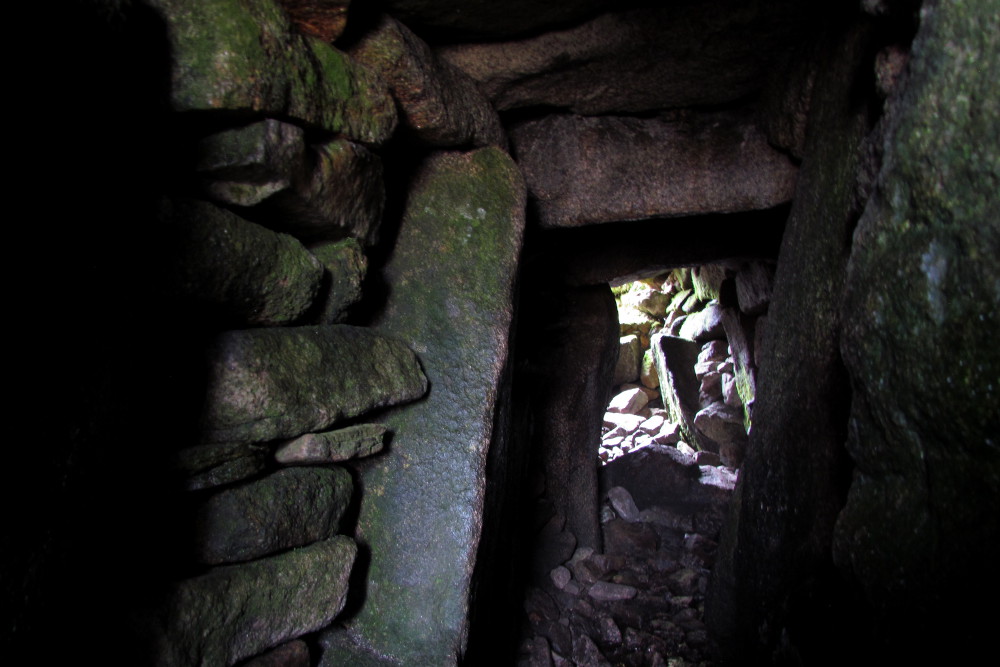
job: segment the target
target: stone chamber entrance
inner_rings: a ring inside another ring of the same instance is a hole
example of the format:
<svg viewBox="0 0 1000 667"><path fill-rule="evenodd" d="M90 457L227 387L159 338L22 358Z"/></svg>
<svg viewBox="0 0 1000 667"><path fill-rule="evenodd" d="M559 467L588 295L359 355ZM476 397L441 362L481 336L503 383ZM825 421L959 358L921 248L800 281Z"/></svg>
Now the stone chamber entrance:
<svg viewBox="0 0 1000 667"><path fill-rule="evenodd" d="M861 2L522 0L78 0L43 22L46 58L26 58L30 149L16 159L29 212L8 237L20 274L11 289L12 385L2 561L3 655L62 665L96 654L103 664L287 666L478 665L830 665L936 661L964 665L989 650L995 618L980 605L1000 593L994 566L1000 553L999 220L1000 14L993 0L865 0Z"/></svg>

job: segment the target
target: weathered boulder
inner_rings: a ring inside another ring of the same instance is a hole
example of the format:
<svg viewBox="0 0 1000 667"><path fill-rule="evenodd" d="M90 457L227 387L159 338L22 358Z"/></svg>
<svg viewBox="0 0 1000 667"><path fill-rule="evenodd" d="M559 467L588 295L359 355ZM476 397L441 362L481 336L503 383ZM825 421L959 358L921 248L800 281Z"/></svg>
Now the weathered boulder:
<svg viewBox="0 0 1000 667"><path fill-rule="evenodd" d="M701 410L696 414L694 422L697 429L708 438L718 444L718 450L722 463L731 467L738 467L742 462L747 442L747 435L745 430L743 413L741 409L731 407L723 402L714 402Z"/></svg>
<svg viewBox="0 0 1000 667"><path fill-rule="evenodd" d="M349 140L377 144L387 140L396 126L396 109L383 83L372 73L326 43L295 31L284 11L270 0L209 0L193 3L183 0L144 0L163 20L170 43L171 69L170 103L176 112L214 111L286 118L342 135Z"/></svg>
<svg viewBox="0 0 1000 667"><path fill-rule="evenodd" d="M454 664L465 648L471 580L481 534L487 455L492 441L505 441L497 400L508 356L514 282L523 229L525 192L522 179L511 159L494 147L467 153L437 153L424 160L413 180L394 253L383 274L391 289L385 309L374 323L379 332L401 338L418 351L432 388L426 400L385 417L384 422L394 434L391 454L359 462L365 492L358 521L358 537L372 550L364 606L349 622L349 634L358 641L358 647L329 648L324 660L357 664L369 651L409 664Z"/></svg>
<svg viewBox="0 0 1000 667"><path fill-rule="evenodd" d="M184 667L197 664L230 665L264 650L328 625L341 611L345 602L349 576L357 549L351 538L338 536L314 545L250 563L216 568L201 576L180 582L171 592L164 606L162 620L153 622L151 633L156 649L154 663L166 667Z"/></svg>
<svg viewBox="0 0 1000 667"><path fill-rule="evenodd" d="M497 112L465 73L448 63L440 61L431 51L430 47L406 27L391 17L382 15L377 24L348 49L348 53L358 62L377 72L387 84L392 95L399 106L401 126L407 128L419 141L433 146L492 145L506 147L506 138Z"/></svg>
<svg viewBox="0 0 1000 667"><path fill-rule="evenodd" d="M342 419L357 416L372 409L406 402L421 397L427 390L427 381L414 354L399 342L364 328L339 326L279 328L225 332L219 336L209 350L208 384L203 419L203 438L208 442L261 441L298 436L303 433L325 429Z"/></svg>
<svg viewBox="0 0 1000 667"><path fill-rule="evenodd" d="M641 409L649 402L649 398L646 393L639 388L632 388L621 392L612 398L607 408L608 412L617 413L638 414Z"/></svg>
<svg viewBox="0 0 1000 667"><path fill-rule="evenodd" d="M904 88L890 103L885 157L875 192L858 224L848 267L841 348L854 390L847 446L856 468L844 508L837 521L834 545L835 562L861 585L890 646L961 661L972 660L989 645L989 621L977 610L978 600L994 598L1000 587L994 564L1000 554L1000 438L1000 349L997 345L1000 313L1000 199L996 194L1000 175L1000 88L993 73L1000 67L1000 16L996 2L925 2ZM963 637L959 648L947 637ZM939 609L953 610L942 619Z"/></svg>
<svg viewBox="0 0 1000 667"><path fill-rule="evenodd" d="M652 337L651 348L656 364L664 406L670 411L670 420L679 425L683 439L696 448L700 448L694 424L695 417L700 408L698 399L699 395L700 383L695 373L694 367L701 349L700 345L690 340L673 336L660 334Z"/></svg>
<svg viewBox="0 0 1000 667"><path fill-rule="evenodd" d="M616 386L625 383L636 381L639 377L642 350L638 336L631 334L620 337L618 353L612 384Z"/></svg>
<svg viewBox="0 0 1000 667"><path fill-rule="evenodd" d="M377 424L358 424L341 429L320 433L310 433L280 445L273 456L277 462L288 465L325 464L373 455L381 451L384 445L385 426Z"/></svg>
<svg viewBox="0 0 1000 667"><path fill-rule="evenodd" d="M554 114L522 122L510 128L510 136L543 227L569 227L606 222L767 209L792 199L798 169L785 155L770 147L749 116L736 112L720 112L682 112L652 118L590 117Z"/></svg>
<svg viewBox="0 0 1000 667"><path fill-rule="evenodd" d="M720 290L723 282L726 278L726 268L717 264L709 264L695 267L691 271L691 277L693 289L695 294L699 300L704 301L718 300L720 297Z"/></svg>
<svg viewBox="0 0 1000 667"><path fill-rule="evenodd" d="M317 319L317 324L333 324L343 322L347 317L348 309L362 299L362 286L367 270L367 259L358 241L352 237L340 241L311 247L310 251L325 268L322 290L316 300L322 304Z"/></svg>
<svg viewBox="0 0 1000 667"><path fill-rule="evenodd" d="M680 327L679 336L700 343L704 343L711 340L722 340L726 337L723 321L723 308L716 302L707 304L704 308L689 315Z"/></svg>
<svg viewBox="0 0 1000 667"><path fill-rule="evenodd" d="M329 538L336 533L341 518L351 498L354 486L350 476L343 468L294 467L277 471L259 480L221 491L210 496L197 508L195 520L195 549L198 560L203 563L216 564L244 561Z"/></svg>
<svg viewBox="0 0 1000 667"><path fill-rule="evenodd" d="M197 146L198 160L195 168L209 197L222 203L246 207L258 204L277 192L290 186L305 168L306 150L304 131L301 127L273 119L266 120L212 134L202 139Z"/></svg>
<svg viewBox="0 0 1000 667"><path fill-rule="evenodd" d="M718 0L700 3L665 3L661 6L606 13L584 24L514 41L455 45L439 50L445 58L472 76L500 110L532 106L564 108L582 114L630 113L669 108L721 105L744 97L762 85L775 54L794 37L794 22L788 19L797 11L784 3L748 3L737 0ZM512 11L506 3L501 9Z"/></svg>
<svg viewBox="0 0 1000 667"><path fill-rule="evenodd" d="M829 33L823 40L829 56L817 75L809 144L778 261L757 387L750 440L706 602L706 620L728 655L750 663L769 661L777 647L791 645L805 652L801 662L849 661L854 653L836 647L829 613L849 591L829 575L833 524L846 494L846 416L849 392L839 353L839 305L852 229L855 221L854 189L861 158L860 145L869 129L867 107L851 95L868 64L870 33L863 27L833 30ZM736 308L726 308L735 315L727 329L737 369L753 356L735 334L743 330ZM809 636L832 638L808 645ZM799 629L814 623L807 635L798 635ZM848 624L854 620L845 616L836 622ZM731 296L722 295L724 303L732 303Z"/></svg>
<svg viewBox="0 0 1000 667"><path fill-rule="evenodd" d="M301 33L315 37L325 42L331 42L340 36L346 26L350 4L351 0L276 0L285 9L294 25Z"/></svg>
<svg viewBox="0 0 1000 667"><path fill-rule="evenodd" d="M169 296L211 308L236 325L284 325L299 319L312 305L319 291L323 272L318 260L294 237L275 232L243 219L227 210L208 203L194 200L165 200L159 209L166 242L172 245L172 265L165 268L161 278L164 292Z"/></svg>
<svg viewBox="0 0 1000 667"><path fill-rule="evenodd" d="M175 458L176 469L184 478L184 486L189 490L198 490L228 484L257 475L266 469L269 450L265 446L248 443L221 443L191 447L179 451Z"/></svg>

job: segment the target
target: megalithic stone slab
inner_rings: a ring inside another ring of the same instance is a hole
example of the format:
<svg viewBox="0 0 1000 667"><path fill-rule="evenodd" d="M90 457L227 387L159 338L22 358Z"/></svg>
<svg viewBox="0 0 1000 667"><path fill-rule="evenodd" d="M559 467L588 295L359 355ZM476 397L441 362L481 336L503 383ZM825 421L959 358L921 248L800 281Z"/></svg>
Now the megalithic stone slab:
<svg viewBox="0 0 1000 667"><path fill-rule="evenodd" d="M338 536L311 546L246 564L218 567L201 576L180 582L171 593L164 607L161 621L152 630L155 653L152 663L160 667L188 667L192 665L230 665L286 641L319 629L333 621L344 607L349 576L358 549L349 537Z"/></svg>
<svg viewBox="0 0 1000 667"><path fill-rule="evenodd" d="M847 271L841 347L853 389L847 448L857 467L834 533L834 559L840 568L858 581L875 608L877 620L893 629L889 645L960 662L972 662L991 645L991 620L976 601L995 598L1000 587L995 565L1000 555L1000 351L997 341L1000 328L1000 138L1000 85L995 74L1000 65L1000 7L996 2L924 2L919 30L914 40L907 85L890 102L891 125L877 189L858 223ZM966 636L960 647L945 638ZM938 609L953 610L941 618Z"/></svg>
<svg viewBox="0 0 1000 667"><path fill-rule="evenodd" d="M252 442L294 437L306 432L323 430L341 420L356 416L373 409L402 403L421 397L427 390L427 381L414 354L402 343L364 328L343 325L230 331L220 335L209 350L208 384L203 419L203 440L210 442Z"/></svg>
<svg viewBox="0 0 1000 667"><path fill-rule="evenodd" d="M382 143L393 133L396 121L395 105L381 79L323 41L297 33L284 11L271 0L144 0L163 18L172 55L170 102L176 111L220 111L286 118L343 135L346 139L373 144Z"/></svg>
<svg viewBox="0 0 1000 667"><path fill-rule="evenodd" d="M489 145L506 146L506 140L498 114L468 75L452 65L438 60L426 43L393 18L383 15L376 26L347 52L359 62L370 67L382 76L399 105L401 114L400 122L420 141L436 146Z"/></svg>
<svg viewBox="0 0 1000 667"><path fill-rule="evenodd" d="M498 386L507 362L512 316L513 286L523 231L525 192L522 179L512 160L499 149L487 148L472 152L432 154L420 167L412 185L393 257L384 272L390 291L386 308L375 324L380 331L400 338L418 352L432 386L426 401L390 413L383 421L394 434L389 451L361 468L365 495L360 508L358 538L371 550L365 605L349 623L349 633L370 650L406 665L454 665L464 650L467 634L470 584L481 532L487 455L494 434ZM324 656L329 664L361 664L356 656Z"/></svg>
<svg viewBox="0 0 1000 667"><path fill-rule="evenodd" d="M349 473L341 468L317 468L295 467L278 471L259 480L213 494L196 511L196 555L202 563L217 564L244 561L329 538L337 532L339 522L351 498L353 483Z"/></svg>

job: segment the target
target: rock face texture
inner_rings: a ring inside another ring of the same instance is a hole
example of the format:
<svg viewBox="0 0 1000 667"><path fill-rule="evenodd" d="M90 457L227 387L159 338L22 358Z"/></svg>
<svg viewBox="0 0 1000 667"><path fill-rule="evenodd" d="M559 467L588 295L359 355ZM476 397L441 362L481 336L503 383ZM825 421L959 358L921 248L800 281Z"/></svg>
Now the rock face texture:
<svg viewBox="0 0 1000 667"><path fill-rule="evenodd" d="M996 559L1000 545L997 521L1000 481L1000 354L994 341L1000 317L997 253L1000 247L1000 210L996 189L1000 173L1000 135L993 120L1000 111L1000 89L990 71L1000 65L1000 14L977 12L985 6L974 2L926 3L913 47L905 88L890 103L885 158L876 189L858 225L847 273L842 350L854 390L847 447L856 466L845 506L836 523L834 556L838 565L857 579L880 620L898 643L913 641L931 629L930 619L942 603L957 611L945 624L961 636L976 637L984 628L971 599L997 592L996 576L979 577Z"/></svg>
<svg viewBox="0 0 1000 667"><path fill-rule="evenodd" d="M606 222L767 209L791 200L798 170L785 155L770 147L752 119L728 112L703 114L682 113L647 119L609 116L593 117L566 115L550 115L515 126L511 133L512 143L543 227L568 227Z"/></svg>
<svg viewBox="0 0 1000 667"><path fill-rule="evenodd" d="M395 287L376 325L380 333L400 338L418 352L432 388L426 400L384 420L394 435L391 446L395 454L363 468L361 481L367 493L359 516L358 539L371 550L364 608L348 623L350 643L329 649L324 660L350 662L369 651L410 664L455 664L465 648L471 576L481 533L487 452L503 423L496 423L498 386L508 357L515 273L523 229L524 184L512 161L499 149L489 148L467 153L434 153L419 168L403 218L396 252L384 273Z"/></svg>

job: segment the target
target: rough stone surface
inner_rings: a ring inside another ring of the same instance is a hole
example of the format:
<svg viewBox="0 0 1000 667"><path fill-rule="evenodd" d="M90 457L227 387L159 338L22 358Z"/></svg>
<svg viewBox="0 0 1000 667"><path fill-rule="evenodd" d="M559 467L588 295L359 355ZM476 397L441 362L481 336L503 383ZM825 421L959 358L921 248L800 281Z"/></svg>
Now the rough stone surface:
<svg viewBox="0 0 1000 667"><path fill-rule="evenodd" d="M385 199L382 164L380 158L361 144L340 138L315 146L311 151L310 168L288 188L282 189L266 200L253 214L269 227L292 234L309 244L352 237L368 247L376 242Z"/></svg>
<svg viewBox="0 0 1000 667"><path fill-rule="evenodd" d="M766 312L771 296L774 271L773 267L761 262L750 262L743 265L736 274L735 283L738 301L741 312L748 315L760 315Z"/></svg>
<svg viewBox="0 0 1000 667"><path fill-rule="evenodd" d="M243 667L308 667L311 663L308 645L303 640L295 640L277 647L244 663Z"/></svg>
<svg viewBox="0 0 1000 667"><path fill-rule="evenodd" d="M351 499L353 484L348 472L340 468L310 468L296 467L278 471L259 480L213 494L197 509L195 521L195 552L202 563L215 564L244 561L329 538L336 532L342 515Z"/></svg>
<svg viewBox="0 0 1000 667"><path fill-rule="evenodd" d="M262 441L299 436L303 433L325 429L342 419L357 416L370 410L417 399L427 391L427 381L413 353L399 342L361 327L339 326L279 328L227 332L219 336L209 351L208 385L203 420L203 437L207 442Z"/></svg>
<svg viewBox="0 0 1000 667"><path fill-rule="evenodd" d="M362 296L362 286L367 270L367 259L356 239L348 238L341 241L311 247L311 251L325 268L323 288L317 300L322 303L317 324L333 324L343 322L347 317L349 308L358 302Z"/></svg>
<svg viewBox="0 0 1000 667"><path fill-rule="evenodd" d="M515 41L457 45L440 50L444 57L474 77L499 110L530 106L565 108L580 114L630 113L668 108L720 105L742 98L762 85L774 54L782 49L762 49L761 44L787 43L795 30L789 17L797 11L782 3L748 3L732 0L699 3L666 3L662 6L608 13L581 25Z"/></svg>
<svg viewBox="0 0 1000 667"><path fill-rule="evenodd" d="M641 362L640 377L641 383L646 387L652 389L657 389L660 384L652 351L647 349L643 353L643 357Z"/></svg>
<svg viewBox="0 0 1000 667"><path fill-rule="evenodd" d="M496 39L540 30L551 26L578 21L611 4L610 0L553 0L542 4L529 0L511 0L500 4L492 0L387 0L383 4L391 14L419 31L441 36L446 39L467 39L471 37Z"/></svg>
<svg viewBox="0 0 1000 667"><path fill-rule="evenodd" d="M715 263L692 268L691 273L691 279L694 292L698 300L706 302L720 299L720 291L722 284L726 278L726 268Z"/></svg>
<svg viewBox="0 0 1000 667"><path fill-rule="evenodd" d="M686 318L680 329L680 337L702 343L712 340L721 340L725 338L725 330L723 324L723 308L717 303L710 303L703 309L692 314Z"/></svg>
<svg viewBox="0 0 1000 667"><path fill-rule="evenodd" d="M767 209L792 199L798 168L784 155L769 146L750 118L735 112L680 112L655 118L589 117L554 114L523 122L510 128L511 139L543 227L568 227L618 221Z"/></svg>
<svg viewBox="0 0 1000 667"><path fill-rule="evenodd" d="M381 451L383 447L386 427L378 424L359 424L338 430L321 433L312 433L301 436L280 446L275 452L274 458L277 462L288 465L325 464L373 455Z"/></svg>
<svg viewBox="0 0 1000 667"><path fill-rule="evenodd" d="M218 111L289 118L333 132L355 141L377 144L388 139L396 125L396 109L384 85L376 76L321 40L296 33L281 7L269 0L206 0L194 4L183 0L146 0L166 24L172 58L170 101L175 111Z"/></svg>
<svg viewBox="0 0 1000 667"><path fill-rule="evenodd" d="M783 239L769 312L749 445L707 599L706 620L729 655L751 662L767 660L779 642L796 644L800 637L783 629L797 620L827 618L847 588L832 581L826 589L822 582L828 577L833 525L846 494L846 416L849 393L838 349L839 309L851 232L857 217L852 204L862 141L868 131L866 105L854 102L850 93L865 62L870 36L862 27L827 36L828 44L836 44L817 81L810 127L823 128L811 135L796 197ZM734 358L740 353L738 344L730 337ZM833 659L825 652L814 659ZM814 650L828 651L827 642ZM838 662L851 661L846 653Z"/></svg>
<svg viewBox="0 0 1000 667"><path fill-rule="evenodd" d="M306 151L303 128L271 118L241 127L227 130L210 135L198 143L198 162L195 168L209 197L223 203L246 207L258 204L277 192L290 186L304 168Z"/></svg>
<svg viewBox="0 0 1000 667"><path fill-rule="evenodd" d="M640 368L642 349L638 336L631 334L620 338L618 354L612 384L617 385L636 381L640 376Z"/></svg>
<svg viewBox="0 0 1000 667"><path fill-rule="evenodd" d="M198 664L229 665L286 641L326 626L339 614L345 602L349 576L357 550L351 538L339 536L302 549L247 564L219 567L199 577L180 582L169 595L163 618L151 631L157 647L155 664L167 667L185 667Z"/></svg>
<svg viewBox="0 0 1000 667"><path fill-rule="evenodd" d="M351 0L276 0L285 9L294 25L301 33L315 37L325 42L331 42L341 35L347 23L348 13Z"/></svg>
<svg viewBox="0 0 1000 667"><path fill-rule="evenodd" d="M511 159L494 147L466 153L439 153L427 158L413 181L394 254L383 275L392 288L385 310L376 321L378 331L401 338L418 351L432 388L427 400L387 415L385 422L394 435L391 454L371 460L361 470L365 493L358 524L358 538L371 548L365 604L348 629L375 652L409 664L454 664L465 648L471 578L481 533L487 453L493 439L502 436L495 427L497 395L507 360L512 314L513 285L523 230L524 185Z"/></svg>
<svg viewBox="0 0 1000 667"><path fill-rule="evenodd" d="M919 31L913 43L908 79L899 97L890 101L891 125L877 188L858 225L848 268L842 349L854 391L847 446L856 468L844 509L837 521L834 554L838 565L860 583L891 646L929 647L936 656L973 655L989 646L987 619L976 613L976 599L995 597L1000 585L994 566L1000 551L1000 380L997 332L1000 327L1000 197L1000 132L994 120L1000 113L1000 88L993 73L1000 67L1000 12L996 2L924 2ZM966 645L955 648L948 636L968 637ZM953 609L943 620L937 610Z"/></svg>
<svg viewBox="0 0 1000 667"><path fill-rule="evenodd" d="M165 200L160 209L167 243L173 246L173 265L166 268L163 278L164 291L175 298L212 308L236 325L280 325L292 323L304 314L318 294L322 277L322 268L317 259L306 250L300 242L290 236L273 232L214 205L193 200Z"/></svg>
<svg viewBox="0 0 1000 667"><path fill-rule="evenodd" d="M235 482L258 474L266 470L268 450L265 446L245 443L222 443L187 448L178 452L175 460L177 471L185 477L184 486L189 490L198 490Z"/></svg>
<svg viewBox="0 0 1000 667"><path fill-rule="evenodd" d="M439 60L431 51L427 44L406 27L391 17L383 15L376 26L348 49L348 53L358 62L376 71L386 82L399 107L401 125L409 130L421 142L435 146L489 145L506 146L506 139L498 114L469 77L451 64Z"/></svg>
<svg viewBox="0 0 1000 667"><path fill-rule="evenodd" d="M656 364L664 406L669 410L671 420L679 425L683 440L698 448L699 439L695 432L694 419L700 407L698 400L700 383L695 373L694 366L701 349L701 345L686 339L661 334L652 337L651 346Z"/></svg>

